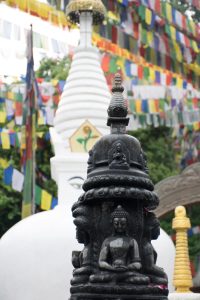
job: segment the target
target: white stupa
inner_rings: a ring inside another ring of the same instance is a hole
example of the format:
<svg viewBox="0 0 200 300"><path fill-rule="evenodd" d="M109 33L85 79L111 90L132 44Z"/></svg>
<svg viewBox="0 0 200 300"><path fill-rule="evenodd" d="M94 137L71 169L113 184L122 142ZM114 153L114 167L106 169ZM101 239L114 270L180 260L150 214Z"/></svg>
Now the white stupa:
<svg viewBox="0 0 200 300"><path fill-rule="evenodd" d="M104 8L100 0L91 1L95 5L91 6L88 0L84 2L88 5L82 12L79 7L80 2L83 6L84 1L72 0L68 7L68 14L80 21L81 39L80 44L75 53L71 69L55 118L55 126L51 130L51 137L55 152L55 156L51 160L52 176L58 184L58 205L54 210L36 214L21 221L11 228L0 240L0 300L56 300L54 299L65 300L69 298L70 281L72 274L71 254L73 250L78 250L83 247L77 243L75 237L75 228L71 214L71 206L78 198L81 192L79 188L81 182L86 176L86 162L88 158L87 152L98 137L109 132L106 126L107 107L110 101L110 94L102 71L100 66L98 50L91 46L92 21L97 22L102 20ZM159 240L159 246L155 245L160 265L165 268L174 260L174 248L167 235L162 230ZM160 244L167 249L167 255L163 248L159 251Z"/></svg>

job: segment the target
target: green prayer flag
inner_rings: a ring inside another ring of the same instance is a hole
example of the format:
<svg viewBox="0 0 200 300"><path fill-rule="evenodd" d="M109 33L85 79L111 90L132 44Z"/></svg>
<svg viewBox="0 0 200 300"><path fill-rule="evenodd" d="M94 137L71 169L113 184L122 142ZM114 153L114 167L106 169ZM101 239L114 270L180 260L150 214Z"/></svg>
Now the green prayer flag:
<svg viewBox="0 0 200 300"><path fill-rule="evenodd" d="M35 204L40 205L41 205L41 202L42 190L37 184L35 187Z"/></svg>
<svg viewBox="0 0 200 300"><path fill-rule="evenodd" d="M149 76L149 68L148 67L144 67L143 69L143 73L146 80L148 80Z"/></svg>

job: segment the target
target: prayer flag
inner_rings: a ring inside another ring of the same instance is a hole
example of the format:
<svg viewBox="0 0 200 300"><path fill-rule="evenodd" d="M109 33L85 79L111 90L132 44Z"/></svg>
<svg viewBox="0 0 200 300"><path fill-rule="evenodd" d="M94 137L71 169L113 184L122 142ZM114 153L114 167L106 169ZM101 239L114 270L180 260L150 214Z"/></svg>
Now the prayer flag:
<svg viewBox="0 0 200 300"><path fill-rule="evenodd" d="M4 170L4 175L3 180L6 185L11 185L12 182L13 168L14 167L10 166Z"/></svg>
<svg viewBox="0 0 200 300"><path fill-rule="evenodd" d="M42 190L41 201L41 209L44 210L49 210L51 209L52 195L47 192L48 191Z"/></svg>
<svg viewBox="0 0 200 300"><path fill-rule="evenodd" d="M10 141L9 134L6 132L1 132L1 138L2 144L2 148L6 150L10 149Z"/></svg>
<svg viewBox="0 0 200 300"><path fill-rule="evenodd" d="M24 179L24 175L20 172L18 170L14 169L13 171L12 180L12 188L17 191L20 192L22 191L23 187Z"/></svg>

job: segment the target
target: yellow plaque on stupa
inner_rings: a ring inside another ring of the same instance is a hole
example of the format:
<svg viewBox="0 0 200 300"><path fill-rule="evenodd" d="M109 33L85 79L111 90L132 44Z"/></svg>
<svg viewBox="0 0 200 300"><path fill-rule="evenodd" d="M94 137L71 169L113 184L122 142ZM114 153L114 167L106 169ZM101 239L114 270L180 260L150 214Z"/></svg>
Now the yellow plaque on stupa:
<svg viewBox="0 0 200 300"><path fill-rule="evenodd" d="M96 127L91 124L87 119L75 132L70 138L70 143L71 151L74 152L88 152L93 146L96 142L102 135L96 128Z"/></svg>

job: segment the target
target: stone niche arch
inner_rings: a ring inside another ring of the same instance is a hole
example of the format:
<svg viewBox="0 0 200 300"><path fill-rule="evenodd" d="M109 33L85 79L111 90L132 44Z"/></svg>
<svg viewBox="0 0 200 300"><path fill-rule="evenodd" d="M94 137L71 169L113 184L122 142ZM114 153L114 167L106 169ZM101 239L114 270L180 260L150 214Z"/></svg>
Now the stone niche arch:
<svg viewBox="0 0 200 300"><path fill-rule="evenodd" d="M161 181L155 185L155 190L159 197L160 201L159 207L154 211L159 218L174 210L176 206L181 205L188 206L196 203L200 203L200 163L195 163L186 168L180 175L169 177Z"/></svg>

